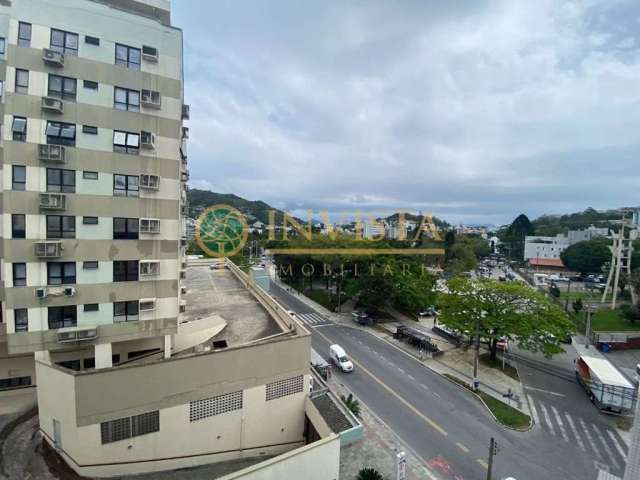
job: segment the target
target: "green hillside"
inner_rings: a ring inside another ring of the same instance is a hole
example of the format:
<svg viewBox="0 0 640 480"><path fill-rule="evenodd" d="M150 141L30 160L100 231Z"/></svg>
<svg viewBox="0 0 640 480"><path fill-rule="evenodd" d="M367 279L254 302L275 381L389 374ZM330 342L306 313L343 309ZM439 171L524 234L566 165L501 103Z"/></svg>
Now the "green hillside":
<svg viewBox="0 0 640 480"><path fill-rule="evenodd" d="M532 221L536 235L547 236L553 236L559 233L565 233L569 230L577 230L586 228L592 225L599 227L612 227L616 224L610 222L613 220L619 220L623 217L621 210L616 210L598 211L590 207L582 212L562 215L544 215Z"/></svg>
<svg viewBox="0 0 640 480"><path fill-rule="evenodd" d="M189 212L190 216L194 218L198 216L201 211L206 208L218 204L225 204L234 207L243 213L248 219L250 223L254 221L258 220L266 224L269 222L268 216L270 210L276 210L276 224L281 223L284 213L282 210L275 209L263 201L251 201L233 194L226 194L196 189L188 189Z"/></svg>

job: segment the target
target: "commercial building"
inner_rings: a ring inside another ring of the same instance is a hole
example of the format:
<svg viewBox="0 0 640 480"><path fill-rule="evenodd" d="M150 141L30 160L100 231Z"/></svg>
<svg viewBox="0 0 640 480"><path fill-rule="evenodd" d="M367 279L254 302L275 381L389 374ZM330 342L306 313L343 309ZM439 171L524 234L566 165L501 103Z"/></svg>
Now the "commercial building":
<svg viewBox="0 0 640 480"><path fill-rule="evenodd" d="M582 241L587 241L599 237L607 236L609 232L608 228L598 228L591 226L582 230L571 230L566 234L558 234L555 236L525 236L524 260L528 261L531 259L553 259L558 260L563 250L569 246Z"/></svg>

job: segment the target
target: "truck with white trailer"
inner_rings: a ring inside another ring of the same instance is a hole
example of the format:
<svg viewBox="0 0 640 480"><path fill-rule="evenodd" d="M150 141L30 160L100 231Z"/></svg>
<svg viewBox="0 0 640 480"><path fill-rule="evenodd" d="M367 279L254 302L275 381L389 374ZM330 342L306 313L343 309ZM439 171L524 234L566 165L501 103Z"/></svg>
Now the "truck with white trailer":
<svg viewBox="0 0 640 480"><path fill-rule="evenodd" d="M586 391L594 405L606 412L621 414L632 411L634 407L635 388L627 378L601 353L593 346L586 346L575 341L574 346L578 354L575 364L576 378Z"/></svg>

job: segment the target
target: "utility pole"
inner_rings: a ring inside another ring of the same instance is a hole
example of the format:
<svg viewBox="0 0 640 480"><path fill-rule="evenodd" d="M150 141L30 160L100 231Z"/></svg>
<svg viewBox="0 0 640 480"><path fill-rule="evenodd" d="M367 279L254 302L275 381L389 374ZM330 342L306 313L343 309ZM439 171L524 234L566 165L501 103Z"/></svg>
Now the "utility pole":
<svg viewBox="0 0 640 480"><path fill-rule="evenodd" d="M497 443L492 436L490 440L489 453L487 471L487 475L486 480L492 480L493 457L498 453L498 447Z"/></svg>
<svg viewBox="0 0 640 480"><path fill-rule="evenodd" d="M589 347L590 343L590 339L591 321L592 307L590 303L588 303L587 306L586 312L587 316L585 337L585 347Z"/></svg>
<svg viewBox="0 0 640 480"><path fill-rule="evenodd" d="M473 383L473 387L472 385L474 391L478 390L479 383L478 374L479 361L480 341L480 319L481 318L477 317L476 322L476 334L475 345L474 362Z"/></svg>

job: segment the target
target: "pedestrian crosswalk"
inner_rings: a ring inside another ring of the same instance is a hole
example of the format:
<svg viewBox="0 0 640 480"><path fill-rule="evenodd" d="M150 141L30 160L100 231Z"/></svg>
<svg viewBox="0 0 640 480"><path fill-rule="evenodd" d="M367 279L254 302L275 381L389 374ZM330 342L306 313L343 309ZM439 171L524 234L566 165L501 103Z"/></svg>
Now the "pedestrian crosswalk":
<svg viewBox="0 0 640 480"><path fill-rule="evenodd" d="M309 312L307 313L297 313L296 316L306 324L313 327L313 326L326 325L333 323L319 314L314 312Z"/></svg>
<svg viewBox="0 0 640 480"><path fill-rule="evenodd" d="M601 462L611 466L617 470L624 469L625 461L628 450L628 446L619 434L612 428L603 423L596 423L590 422L558 407L541 401L528 395L529 404L534 422L552 435L574 446L587 454L592 455Z"/></svg>

